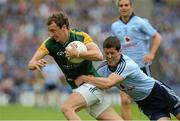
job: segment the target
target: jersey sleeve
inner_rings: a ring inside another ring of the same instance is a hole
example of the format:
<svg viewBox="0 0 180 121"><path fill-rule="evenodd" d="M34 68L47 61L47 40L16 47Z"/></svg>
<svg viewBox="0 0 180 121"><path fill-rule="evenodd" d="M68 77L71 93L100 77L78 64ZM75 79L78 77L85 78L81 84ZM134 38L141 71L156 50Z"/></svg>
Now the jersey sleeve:
<svg viewBox="0 0 180 121"><path fill-rule="evenodd" d="M98 69L97 71L100 76L103 76L103 69Z"/></svg>
<svg viewBox="0 0 180 121"><path fill-rule="evenodd" d="M117 69L116 69L115 73L123 77L124 79L135 72L136 70L137 68L138 70L138 65L133 62L131 63L132 62L128 62L122 61L122 63L118 65Z"/></svg>
<svg viewBox="0 0 180 121"><path fill-rule="evenodd" d="M143 19L142 26L141 25L141 30L147 35L151 37L152 37L156 34L157 30L151 25L147 19Z"/></svg>
<svg viewBox="0 0 180 121"><path fill-rule="evenodd" d="M50 39L48 38L45 40L44 40L38 49L39 50L43 51L47 54L49 54L49 52L46 46L46 42Z"/></svg>
<svg viewBox="0 0 180 121"><path fill-rule="evenodd" d="M114 29L113 25L115 24L112 24L111 27L111 36L115 36Z"/></svg>
<svg viewBox="0 0 180 121"><path fill-rule="evenodd" d="M84 44L86 44L90 42L93 42L92 37L86 33L84 32L82 32L82 34L84 37Z"/></svg>
<svg viewBox="0 0 180 121"><path fill-rule="evenodd" d="M104 61L98 66L97 71L98 74L103 77L108 77L109 75L109 73L107 71L107 61L106 60Z"/></svg>

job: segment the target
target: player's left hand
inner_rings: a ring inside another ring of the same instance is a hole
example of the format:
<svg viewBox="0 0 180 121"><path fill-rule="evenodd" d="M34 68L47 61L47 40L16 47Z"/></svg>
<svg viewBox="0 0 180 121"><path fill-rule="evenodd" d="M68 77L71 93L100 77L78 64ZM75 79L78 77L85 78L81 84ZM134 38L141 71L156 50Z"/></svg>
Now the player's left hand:
<svg viewBox="0 0 180 121"><path fill-rule="evenodd" d="M75 84L78 86L85 82L86 83L88 83L90 80L92 76L93 75L81 75L83 76L79 76L77 79L76 77Z"/></svg>
<svg viewBox="0 0 180 121"><path fill-rule="evenodd" d="M80 75L77 79L76 77L75 83L77 87L78 85L78 87L83 83L84 83L82 78L81 77Z"/></svg>
<svg viewBox="0 0 180 121"><path fill-rule="evenodd" d="M144 61L148 63L151 63L152 62L154 58L154 54L148 53L150 54L145 55L144 57Z"/></svg>
<svg viewBox="0 0 180 121"><path fill-rule="evenodd" d="M71 48L66 48L65 52L65 56L69 58L74 58L79 56L79 53L76 47L72 45L71 44Z"/></svg>

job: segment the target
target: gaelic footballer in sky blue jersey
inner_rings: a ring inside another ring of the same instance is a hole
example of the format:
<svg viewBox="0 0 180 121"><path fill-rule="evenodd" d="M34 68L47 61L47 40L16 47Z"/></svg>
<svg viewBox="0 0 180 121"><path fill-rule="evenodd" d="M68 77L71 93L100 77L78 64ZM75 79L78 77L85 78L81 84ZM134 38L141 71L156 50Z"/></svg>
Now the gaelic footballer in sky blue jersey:
<svg viewBox="0 0 180 121"><path fill-rule="evenodd" d="M79 82L83 82L90 83L97 86L98 87L103 89L106 88L110 88L114 86L123 91L124 91L130 95L132 99L136 102L141 109L144 114L147 115L150 120L164 120L169 121L170 119L170 113L174 115L179 121L180 119L180 100L173 90L159 81L153 78L146 75L132 59L125 55L121 53L121 50L116 48L119 48L120 44L118 38L114 37L109 37L104 41L103 46L103 48L105 53L106 61L103 62L98 69L99 74L105 78L99 77L85 76L85 75L78 78L77 83Z"/></svg>
<svg viewBox="0 0 180 121"><path fill-rule="evenodd" d="M161 41L161 36L157 31L149 22L147 19L136 16L133 12L132 0L119 0L118 3L119 15L119 19L113 23L112 24L111 29L112 35L117 37L121 43L122 47L122 53L125 54L134 60L147 75L150 75L150 70L148 68L150 64L151 64L160 45Z"/></svg>

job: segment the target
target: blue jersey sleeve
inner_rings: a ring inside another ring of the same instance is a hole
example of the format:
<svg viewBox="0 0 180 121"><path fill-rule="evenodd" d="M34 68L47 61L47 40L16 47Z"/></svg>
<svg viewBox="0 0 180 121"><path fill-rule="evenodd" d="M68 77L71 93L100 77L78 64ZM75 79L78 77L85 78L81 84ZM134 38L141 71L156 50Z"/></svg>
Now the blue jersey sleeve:
<svg viewBox="0 0 180 121"><path fill-rule="evenodd" d="M118 66L115 72L116 73L123 77L125 79L130 75L134 74L136 71L139 71L139 68L137 64L131 59L126 57L128 59L124 60L126 59L121 59L121 62Z"/></svg>
<svg viewBox="0 0 180 121"><path fill-rule="evenodd" d="M111 28L111 36L115 36L113 25L112 23Z"/></svg>
<svg viewBox="0 0 180 121"><path fill-rule="evenodd" d="M97 71L100 76L104 77L108 77L110 73L110 71L108 69L108 65L106 60L104 61L98 66Z"/></svg>
<svg viewBox="0 0 180 121"><path fill-rule="evenodd" d="M141 29L143 33L145 33L147 36L152 37L155 35L157 31L156 30L149 22L147 19L143 19L144 21L142 23Z"/></svg>

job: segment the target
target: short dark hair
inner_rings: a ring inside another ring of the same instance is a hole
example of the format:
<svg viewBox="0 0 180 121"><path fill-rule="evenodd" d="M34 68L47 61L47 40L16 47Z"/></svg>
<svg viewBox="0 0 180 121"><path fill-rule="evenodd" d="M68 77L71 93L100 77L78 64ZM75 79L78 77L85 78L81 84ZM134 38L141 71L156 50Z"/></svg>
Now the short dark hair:
<svg viewBox="0 0 180 121"><path fill-rule="evenodd" d="M103 43L103 49L108 48L114 48L119 51L121 48L121 46L120 42L117 37L112 36L108 36L110 37L107 37Z"/></svg>
<svg viewBox="0 0 180 121"><path fill-rule="evenodd" d="M47 25L53 24L51 23L54 22L58 25L56 26L59 26L61 29L63 25L66 25L67 28L69 28L69 21L67 16L63 11L59 11L61 12L54 13L49 17L47 21Z"/></svg>
<svg viewBox="0 0 180 121"><path fill-rule="evenodd" d="M132 0L129 0L130 4L131 6L132 4ZM118 0L117 5L118 5L121 0Z"/></svg>

